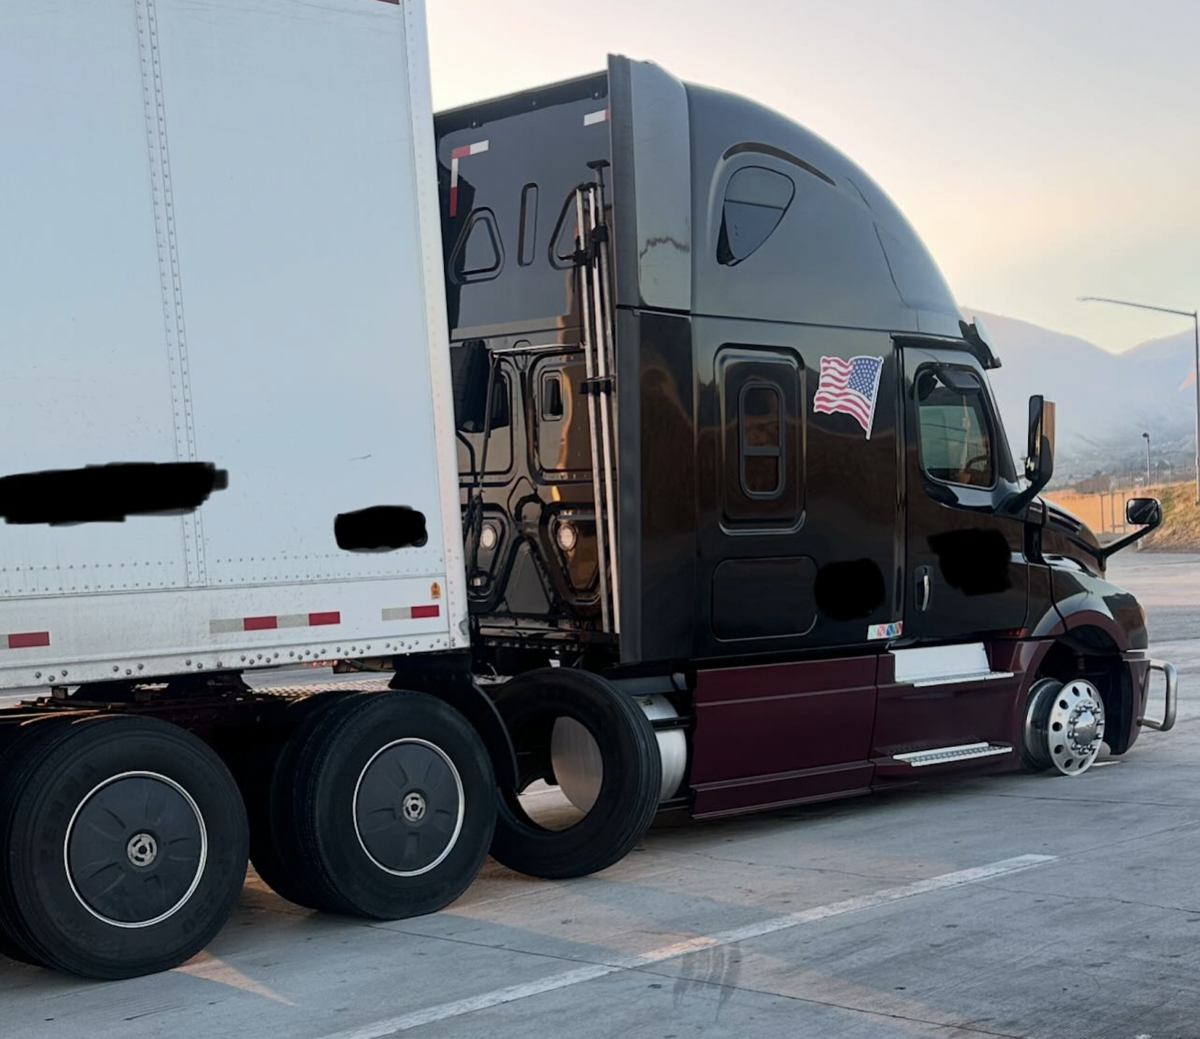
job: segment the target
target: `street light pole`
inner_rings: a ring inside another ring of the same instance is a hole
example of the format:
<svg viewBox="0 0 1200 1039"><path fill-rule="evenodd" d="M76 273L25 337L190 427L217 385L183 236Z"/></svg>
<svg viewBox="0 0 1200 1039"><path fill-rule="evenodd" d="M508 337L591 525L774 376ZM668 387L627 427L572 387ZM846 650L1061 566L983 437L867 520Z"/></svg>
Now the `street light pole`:
<svg viewBox="0 0 1200 1039"><path fill-rule="evenodd" d="M1196 503L1200 506L1200 311L1168 308L1104 297L1082 296L1079 301L1096 301L1188 317L1193 320L1195 339L1195 371L1194 376L1196 403L1195 426L1195 463Z"/></svg>
<svg viewBox="0 0 1200 1039"><path fill-rule="evenodd" d="M1143 432L1143 436L1145 440L1146 456L1146 485L1148 489L1151 485L1152 481L1151 474L1150 438L1149 432Z"/></svg>

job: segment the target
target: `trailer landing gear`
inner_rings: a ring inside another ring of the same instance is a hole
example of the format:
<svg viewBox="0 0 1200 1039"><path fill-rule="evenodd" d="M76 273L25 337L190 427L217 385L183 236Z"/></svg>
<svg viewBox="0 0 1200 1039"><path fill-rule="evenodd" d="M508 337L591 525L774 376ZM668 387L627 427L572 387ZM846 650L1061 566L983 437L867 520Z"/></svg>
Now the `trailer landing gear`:
<svg viewBox="0 0 1200 1039"><path fill-rule="evenodd" d="M1051 678L1043 678L1033 685L1028 702L1021 756L1023 765L1030 771L1046 771L1052 768L1064 776L1081 775L1094 763L1102 746L1105 727L1105 713L1101 694L1090 681L1076 679L1063 683Z"/></svg>

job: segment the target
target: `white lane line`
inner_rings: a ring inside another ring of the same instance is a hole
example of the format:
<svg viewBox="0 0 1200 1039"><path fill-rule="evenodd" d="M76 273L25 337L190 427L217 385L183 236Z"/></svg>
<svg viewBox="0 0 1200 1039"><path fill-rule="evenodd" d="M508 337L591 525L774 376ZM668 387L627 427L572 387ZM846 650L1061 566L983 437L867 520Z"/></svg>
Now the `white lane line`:
<svg viewBox="0 0 1200 1039"><path fill-rule="evenodd" d="M930 893L982 882L1033 868L1055 860L1056 856L1030 854L999 861L992 864L943 874L919 881L757 922L740 927L667 945L640 956L618 956L607 962L586 965L538 980L503 988L383 1020L358 1028L327 1035L323 1039L383 1039L394 1034L583 983L617 973L643 968L699 950L727 945Z"/></svg>

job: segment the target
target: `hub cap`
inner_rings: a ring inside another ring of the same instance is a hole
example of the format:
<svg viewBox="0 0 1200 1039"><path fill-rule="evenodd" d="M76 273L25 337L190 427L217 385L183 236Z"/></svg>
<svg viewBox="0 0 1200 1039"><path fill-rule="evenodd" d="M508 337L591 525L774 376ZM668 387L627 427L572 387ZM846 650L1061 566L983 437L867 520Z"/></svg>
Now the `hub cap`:
<svg viewBox="0 0 1200 1039"><path fill-rule="evenodd" d="M142 928L161 923L179 911L193 895L203 874L208 851L206 829L199 808L186 790L168 777L148 772L132 772L116 776L95 787L83 800L69 822L64 847L64 861L71 890L87 911L109 925L125 928Z"/></svg>
<svg viewBox="0 0 1200 1039"><path fill-rule="evenodd" d="M1077 775L1089 768L1099 753L1103 740L1105 722L1102 698L1094 685L1084 680L1076 680L1065 684L1055 697L1048 715L1045 736L1051 760L1056 768L1065 775Z"/></svg>
<svg viewBox="0 0 1200 1039"><path fill-rule="evenodd" d="M353 805L355 829L361 848L378 868L396 876L416 876L432 870L446 858L456 844L463 825L465 803L461 776L452 761L437 745L416 738L395 741L377 751L364 767L356 786Z"/></svg>
<svg viewBox="0 0 1200 1039"><path fill-rule="evenodd" d="M158 854L157 842L152 835L145 833L139 833L130 839L127 849L127 854L132 864L138 867L147 867L153 864Z"/></svg>

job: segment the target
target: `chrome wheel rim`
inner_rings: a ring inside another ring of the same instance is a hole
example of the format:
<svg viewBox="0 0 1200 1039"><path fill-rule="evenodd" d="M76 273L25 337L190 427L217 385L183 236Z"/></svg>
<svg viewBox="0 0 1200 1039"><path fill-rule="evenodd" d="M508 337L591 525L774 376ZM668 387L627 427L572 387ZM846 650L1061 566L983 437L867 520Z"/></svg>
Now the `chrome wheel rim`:
<svg viewBox="0 0 1200 1039"><path fill-rule="evenodd" d="M1081 774L1094 763L1102 746L1105 728L1105 716L1102 698L1096 687L1086 680L1078 679L1065 683L1055 696L1048 713L1044 735L1051 763L1062 775L1073 776Z"/></svg>

